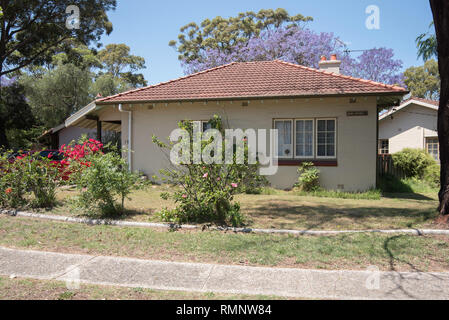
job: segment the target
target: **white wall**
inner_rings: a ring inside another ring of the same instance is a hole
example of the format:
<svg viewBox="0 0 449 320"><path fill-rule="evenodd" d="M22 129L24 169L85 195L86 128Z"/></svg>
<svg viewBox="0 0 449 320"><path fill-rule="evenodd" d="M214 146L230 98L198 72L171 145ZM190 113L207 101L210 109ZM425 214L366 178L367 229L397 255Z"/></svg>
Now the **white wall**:
<svg viewBox="0 0 449 320"><path fill-rule="evenodd" d="M133 114L133 158L132 165L134 170L141 170L149 176L158 175L161 168L167 167L169 160L151 140L153 134L162 139L166 139L181 120L208 120L215 114L219 114L226 123L232 128L272 129L274 118L306 118L333 117L337 118L337 167L318 167L321 171L321 183L325 188L332 189L344 186L344 190L353 191L366 190L375 186L376 176L376 150L377 146L376 133L377 111L375 97L357 98L358 103L350 104L349 98L297 99L292 102L290 99L279 100L251 101L248 107L242 107L241 102L210 102L206 104L202 103L189 103L158 104L151 110L144 106L138 105L132 106ZM298 176L296 166L282 166L276 175L268 177L273 186L281 188L291 188L296 181ZM127 147L128 139L127 135L128 115L124 112L121 116L122 126L122 146ZM368 111L368 116L351 117L346 115L347 111L362 111ZM112 113L116 113L116 106L110 106L106 108ZM109 112L104 111L100 117L106 116ZM128 105L123 106L129 110Z"/></svg>
<svg viewBox="0 0 449 320"><path fill-rule="evenodd" d="M432 109L420 106L415 104L411 104L393 114L383 119L379 121L379 139L389 139L389 153L395 153L400 151L405 148L416 148L425 149L425 137L437 137L437 111Z"/></svg>
<svg viewBox="0 0 449 320"><path fill-rule="evenodd" d="M66 127L58 132L59 138L59 149L63 144L67 145L74 140L77 141L83 134L87 134L89 138L96 138L96 129L89 129L77 127Z"/></svg>

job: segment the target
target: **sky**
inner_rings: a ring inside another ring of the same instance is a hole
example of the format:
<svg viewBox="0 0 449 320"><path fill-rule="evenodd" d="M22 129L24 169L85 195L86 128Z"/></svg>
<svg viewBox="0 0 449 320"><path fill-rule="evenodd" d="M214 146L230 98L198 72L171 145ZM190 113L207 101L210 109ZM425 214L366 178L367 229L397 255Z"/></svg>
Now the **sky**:
<svg viewBox="0 0 449 320"><path fill-rule="evenodd" d="M108 13L115 30L108 36L104 35L101 42L105 45L111 43L126 43L131 49L131 53L145 58L147 68L142 71L149 85L177 78L184 75L175 49L167 45L170 40L176 40L181 27L190 22L200 23L207 18L236 16L240 12L252 11L256 12L262 9L285 8L291 15L300 14L313 17L314 21L308 23L307 27L317 32L332 32L348 45L350 50L363 50L375 47L385 47L394 49L396 59L401 59L404 63L404 70L409 67L423 64L422 60L417 58L415 39L420 34L428 31L432 16L429 1L425 0L228 0L224 1L208 0L192 0L188 1L174 0L119 0L116 10ZM365 8L373 4L379 8L380 28L370 30L365 25L368 15ZM354 56L361 54L356 52Z"/></svg>

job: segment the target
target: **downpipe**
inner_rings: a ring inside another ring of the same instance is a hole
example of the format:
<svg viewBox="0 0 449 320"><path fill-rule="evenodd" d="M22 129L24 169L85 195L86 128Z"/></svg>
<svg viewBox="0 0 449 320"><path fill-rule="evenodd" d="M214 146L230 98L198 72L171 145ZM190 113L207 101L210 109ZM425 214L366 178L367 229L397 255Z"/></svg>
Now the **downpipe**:
<svg viewBox="0 0 449 320"><path fill-rule="evenodd" d="M128 113L128 159L128 165L129 171L132 171L132 111L128 110L124 110L122 104L119 104L118 110L123 113Z"/></svg>

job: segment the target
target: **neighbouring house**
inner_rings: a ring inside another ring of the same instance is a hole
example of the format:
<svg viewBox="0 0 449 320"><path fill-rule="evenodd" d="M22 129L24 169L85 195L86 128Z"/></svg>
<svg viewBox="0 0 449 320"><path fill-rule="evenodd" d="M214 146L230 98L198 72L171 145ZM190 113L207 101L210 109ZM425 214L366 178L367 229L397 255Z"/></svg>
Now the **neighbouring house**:
<svg viewBox="0 0 449 320"><path fill-rule="evenodd" d="M58 126L45 131L39 138L40 142L53 150L59 150L61 146L70 144L73 141L77 141L84 135L90 138L96 139L105 143L110 142L114 142L118 133L120 132L120 123L116 122L111 123L105 122L100 122L93 116L91 117L87 116L84 122L80 123L82 125L76 126L68 126L64 123ZM95 105L95 103L91 103L83 109L85 109Z"/></svg>
<svg viewBox="0 0 449 320"><path fill-rule="evenodd" d="M134 150L126 155L130 166L133 170L139 170L149 176L158 175L159 170L168 166L170 160L151 140L152 135L162 138L167 138L181 120L207 121L215 114L221 116L230 128L253 129L270 129L275 128L279 130L279 144L278 148L279 168L275 175L266 177L275 188L291 188L297 180L297 167L304 161L312 161L321 171L321 185L329 189L353 191L366 190L375 186L376 181L377 131L378 108L398 103L407 92L404 88L341 75L339 69L341 63L333 55L331 60L322 59L319 70L277 60L271 61L232 63L166 82L100 99L68 118L65 123L66 127L78 126L88 128L110 125L121 132L122 144L125 148Z"/></svg>
<svg viewBox="0 0 449 320"><path fill-rule="evenodd" d="M413 97L401 103L400 106L393 107L379 116L379 154L392 154L400 151L405 148L416 148L423 149L433 156L435 160L439 161L439 147L437 129L437 117L439 102L435 101Z"/></svg>

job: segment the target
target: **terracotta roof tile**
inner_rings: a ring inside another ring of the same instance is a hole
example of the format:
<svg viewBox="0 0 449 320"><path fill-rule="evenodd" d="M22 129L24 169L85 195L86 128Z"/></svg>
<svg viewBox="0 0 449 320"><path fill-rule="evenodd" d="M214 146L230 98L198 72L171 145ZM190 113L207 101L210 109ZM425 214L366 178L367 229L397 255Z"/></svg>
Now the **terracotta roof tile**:
<svg viewBox="0 0 449 320"><path fill-rule="evenodd" d="M282 97L348 94L364 94L407 93L406 89L397 86L387 85L368 80L350 77L281 61L277 60L274 61L265 61L232 63L214 68L173 80L146 87L133 90L97 100L96 104L109 103L132 102L156 102L194 100L199 100Z"/></svg>
<svg viewBox="0 0 449 320"><path fill-rule="evenodd" d="M420 102L431 104L435 106L439 106L439 101L432 100L421 98L416 97L412 97L402 102L401 105L406 103L411 100L422 101Z"/></svg>

